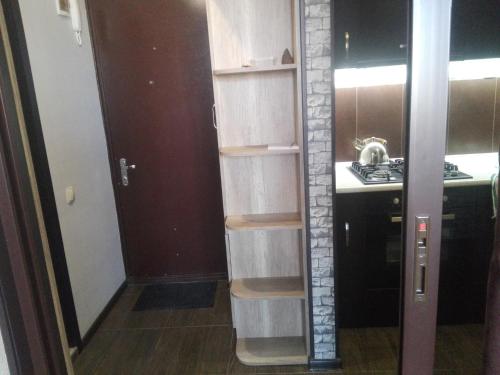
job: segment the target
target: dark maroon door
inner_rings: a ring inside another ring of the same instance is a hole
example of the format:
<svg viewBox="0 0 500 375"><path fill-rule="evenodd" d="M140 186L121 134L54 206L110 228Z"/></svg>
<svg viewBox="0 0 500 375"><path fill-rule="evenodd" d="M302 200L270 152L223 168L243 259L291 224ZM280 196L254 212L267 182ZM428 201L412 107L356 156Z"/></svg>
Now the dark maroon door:
<svg viewBox="0 0 500 375"><path fill-rule="evenodd" d="M117 185L119 212L125 246L128 276L134 279L215 275L226 272L224 228L216 131L212 124L211 108L213 103L213 96L208 34L204 0L89 0L88 7L106 120L108 139L111 147L114 178ZM119 158L126 158L128 163L137 167L128 171L129 183L126 187L120 180Z"/></svg>

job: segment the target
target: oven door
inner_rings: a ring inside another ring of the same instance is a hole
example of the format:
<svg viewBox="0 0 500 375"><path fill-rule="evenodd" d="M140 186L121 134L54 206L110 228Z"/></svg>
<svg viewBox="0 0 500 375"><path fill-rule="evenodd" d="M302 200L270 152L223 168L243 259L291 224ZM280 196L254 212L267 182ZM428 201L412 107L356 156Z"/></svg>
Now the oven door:
<svg viewBox="0 0 500 375"><path fill-rule="evenodd" d="M383 326L397 326L399 322L400 279L402 247L402 230L401 211L386 211L378 213L371 213L367 216L365 265L367 272L365 282L364 302L366 307L366 326L370 327Z"/></svg>
<svg viewBox="0 0 500 375"><path fill-rule="evenodd" d="M366 241L365 264L366 274L364 296L364 303L366 307L365 322L364 326L370 327L381 326L397 326L399 322L400 277L402 253L402 217L401 210L394 206L385 210L371 211L366 218ZM474 245L477 240L475 233L473 217L470 213L470 206L459 207L445 202L445 208L442 218L442 254L440 288L442 295L439 301L439 321L451 324L476 321L478 317L472 312L459 310L464 295L456 292L471 289L466 270L468 265L473 264Z"/></svg>

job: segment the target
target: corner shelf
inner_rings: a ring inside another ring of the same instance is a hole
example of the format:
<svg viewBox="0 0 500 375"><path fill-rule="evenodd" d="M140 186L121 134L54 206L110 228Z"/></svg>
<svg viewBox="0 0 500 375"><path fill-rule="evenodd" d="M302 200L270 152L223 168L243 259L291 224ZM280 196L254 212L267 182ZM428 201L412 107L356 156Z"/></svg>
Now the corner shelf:
<svg viewBox="0 0 500 375"><path fill-rule="evenodd" d="M299 146L294 144L294 145L283 146L281 145L255 145L245 146L225 147L221 147L219 151L221 155L238 157L259 156L279 155L286 154L297 154L301 152Z"/></svg>
<svg viewBox="0 0 500 375"><path fill-rule="evenodd" d="M217 76L230 75L234 75L254 73L261 73L281 71L289 71L298 69L296 64L280 64L278 65L265 66L257 67L243 67L237 68L219 69L213 70L213 75Z"/></svg>
<svg viewBox="0 0 500 375"><path fill-rule="evenodd" d="M305 299L305 295L303 281L303 277L267 277L265 278L257 278L233 279L231 283L231 293L234 297L242 299L249 299L253 300L260 299L264 299L268 300L273 299Z"/></svg>
<svg viewBox="0 0 500 375"><path fill-rule="evenodd" d="M226 228L232 230L273 230L288 229L292 230L297 229L302 229L303 225L302 224L301 218L299 213L275 213L271 214L258 214L240 215L228 216L226 219Z"/></svg>
<svg viewBox="0 0 500 375"><path fill-rule="evenodd" d="M307 364L311 344L306 331L309 325L305 302L308 279L303 259L307 250L306 239L301 231L304 227L305 207L304 157L303 94L301 39L301 0L246 1L206 0L214 97L218 125L217 130L226 233L228 240L227 252L229 273L231 277L231 305L233 326L237 332L236 354L241 362L249 366ZM279 64L285 50L290 51L293 64ZM261 65L244 67L240 65L253 59ZM263 65L270 56L277 58L275 65Z"/></svg>
<svg viewBox="0 0 500 375"><path fill-rule="evenodd" d="M283 365L299 365L308 364L307 351L304 337L275 337L271 338L238 338L236 345L236 354L239 360L244 364L250 366Z"/></svg>

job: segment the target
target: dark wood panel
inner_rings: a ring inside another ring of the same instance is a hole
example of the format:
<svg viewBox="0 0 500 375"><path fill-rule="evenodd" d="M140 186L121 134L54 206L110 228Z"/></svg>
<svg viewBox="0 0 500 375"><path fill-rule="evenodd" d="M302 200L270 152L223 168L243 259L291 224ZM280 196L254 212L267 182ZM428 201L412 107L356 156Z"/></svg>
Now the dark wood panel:
<svg viewBox="0 0 500 375"><path fill-rule="evenodd" d="M141 4L131 0L123 1L118 8L113 0L93 0L88 3L103 101L115 179L119 176L119 159L123 157L138 168L129 172L130 186L118 186L118 196L122 229L125 241L128 275L136 279L161 278L176 276L201 276L226 272L224 228L216 130L212 125L211 109L213 102L212 81L205 4L202 0L150 1Z"/></svg>

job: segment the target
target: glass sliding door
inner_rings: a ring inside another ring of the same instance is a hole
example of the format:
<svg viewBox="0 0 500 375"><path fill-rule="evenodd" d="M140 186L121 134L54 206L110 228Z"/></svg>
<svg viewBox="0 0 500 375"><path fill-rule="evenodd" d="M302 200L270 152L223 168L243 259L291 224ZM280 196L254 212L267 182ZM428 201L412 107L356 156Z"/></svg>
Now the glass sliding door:
<svg viewBox="0 0 500 375"><path fill-rule="evenodd" d="M498 82L500 75L500 2L496 0L482 0L476 1L454 0L452 5L451 36L451 46L449 68L448 128L445 160L450 174L460 172L456 177L445 182L442 197L443 213L440 257L439 261L440 275L439 282L434 371L439 374L453 374L476 375L482 374L485 312L487 283L494 239L495 216L492 184L498 171L498 154L500 138L500 99Z"/></svg>
<svg viewBox="0 0 500 375"><path fill-rule="evenodd" d="M468 0L358 1L336 0L334 4L336 148L336 198L338 293L337 297L340 352L346 373L373 373L415 375L448 374L474 375L480 373L483 357L484 316L488 271L493 245L494 215L491 184L498 169L498 152L500 136L500 3L495 0Z"/></svg>
<svg viewBox="0 0 500 375"><path fill-rule="evenodd" d="M498 153L500 138L499 107L500 47L500 2L493 0L470 1L466 0L440 1L415 0L412 5L413 25L411 53L411 91L407 157L407 185L405 232L406 256L403 321L403 336L401 369L403 374L450 374L475 375L483 374L486 295L490 261L492 256L494 237L496 192L493 187L498 171Z"/></svg>
<svg viewBox="0 0 500 375"><path fill-rule="evenodd" d="M337 301L337 328L339 332L339 348L345 374L373 374L394 375L398 373L398 360L400 352L400 326L402 243L403 174L396 172L404 155L404 128L406 121L406 83L408 11L409 2L405 0L333 0L334 29L335 105L336 211L336 267L338 274ZM392 166L394 173L389 174Z"/></svg>

